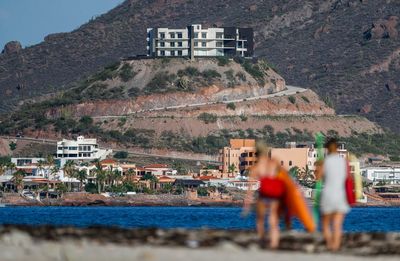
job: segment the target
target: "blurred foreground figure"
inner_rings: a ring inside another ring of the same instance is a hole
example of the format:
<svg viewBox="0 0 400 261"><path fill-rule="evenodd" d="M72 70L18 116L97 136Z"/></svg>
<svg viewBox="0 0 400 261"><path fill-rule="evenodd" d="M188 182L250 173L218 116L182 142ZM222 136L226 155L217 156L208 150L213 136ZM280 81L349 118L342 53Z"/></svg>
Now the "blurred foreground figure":
<svg viewBox="0 0 400 261"><path fill-rule="evenodd" d="M335 251L339 250L341 245L343 221L344 221L345 214L349 212L350 208L346 194L345 184L348 170L347 171L348 165L346 159L342 157L338 154L338 147L337 140L333 138L330 138L325 145L327 149L328 154L324 161L318 163L316 168L317 178L323 180L323 187L321 195L320 208L322 219L322 227L323 233L328 249Z"/></svg>
<svg viewBox="0 0 400 261"><path fill-rule="evenodd" d="M275 161L270 159L268 155L268 149L266 145L262 144L257 144L257 157L258 157L256 165L251 169L249 178L252 180L260 180L260 188L256 203L256 213L257 217L256 222L257 233L261 241L264 241L265 226L264 222L267 211L269 208L269 218L268 218L270 242L270 248L275 249L278 247L280 234L279 227L279 216L280 212L283 208L283 202L286 190L284 182L277 177L280 170L280 165ZM244 208L246 212L248 212L253 198L253 193L249 189L245 202Z"/></svg>
<svg viewBox="0 0 400 261"><path fill-rule="evenodd" d="M257 216L256 225L259 238L264 241L264 220L268 209L269 211L268 221L269 225L270 248L274 249L279 246L280 230L279 226L280 216L285 217L286 228L290 228L291 224L291 217L297 217L304 226L307 231L312 232L316 231L316 226L303 194L296 182L294 182L289 174L279 163L281 161L274 159L270 159L269 154L269 150L265 144L257 143L257 162L250 171L250 175L249 179L260 181L260 186L256 203L256 212ZM249 212L250 207L253 197L253 192L249 188L247 196L244 203L244 208L245 214Z"/></svg>

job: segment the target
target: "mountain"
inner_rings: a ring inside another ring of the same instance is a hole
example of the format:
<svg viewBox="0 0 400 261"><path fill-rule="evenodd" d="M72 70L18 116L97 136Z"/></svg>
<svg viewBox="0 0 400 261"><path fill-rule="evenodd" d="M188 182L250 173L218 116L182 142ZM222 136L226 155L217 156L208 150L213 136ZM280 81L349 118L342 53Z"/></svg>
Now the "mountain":
<svg viewBox="0 0 400 261"><path fill-rule="evenodd" d="M289 0L249 0L245 1L227 0L214 1L210 0L127 0L116 8L69 33L56 34L47 36L41 44L21 49L17 42L8 45L0 56L0 91L4 94L0 104L1 111L11 110L24 99L29 99L73 87L76 81L94 73L124 57L145 53L146 28L160 26L181 27L194 23L201 23L205 25L253 27L255 31L256 55L267 59L289 84L308 87L315 91L341 114L358 114L398 132L400 128L399 116L400 112L399 96L400 92L400 43L398 37L398 19L397 15L400 11L400 2L395 0L309 0L305 1Z"/></svg>

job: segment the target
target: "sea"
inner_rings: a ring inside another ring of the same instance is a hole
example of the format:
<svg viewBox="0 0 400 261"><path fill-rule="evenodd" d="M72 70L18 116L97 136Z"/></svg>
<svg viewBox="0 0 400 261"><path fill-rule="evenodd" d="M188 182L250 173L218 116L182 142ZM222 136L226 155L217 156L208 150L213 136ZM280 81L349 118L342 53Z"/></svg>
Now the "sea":
<svg viewBox="0 0 400 261"><path fill-rule="evenodd" d="M199 229L203 228L216 229L255 229L255 215L253 212L246 217L241 216L242 209L237 207L9 207L7 206L0 208L0 225L9 224L19 224L36 226L43 225L83 227L98 226L129 228L178 228ZM344 230L348 232L386 232L393 231L400 232L400 208L396 207L361 207L355 208L347 215L344 225ZM295 219L292 227L296 230L303 230L302 225Z"/></svg>

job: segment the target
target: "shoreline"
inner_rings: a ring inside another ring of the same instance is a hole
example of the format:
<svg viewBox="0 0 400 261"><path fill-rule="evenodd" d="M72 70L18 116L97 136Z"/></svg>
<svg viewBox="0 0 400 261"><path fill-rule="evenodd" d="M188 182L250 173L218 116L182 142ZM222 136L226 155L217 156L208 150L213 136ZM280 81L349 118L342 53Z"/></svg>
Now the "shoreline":
<svg viewBox="0 0 400 261"><path fill-rule="evenodd" d="M212 251L220 252L224 249L237 252L250 253L257 251L266 255L267 251L265 244L261 244L257 237L255 231L249 230L179 229L160 229L156 228L144 229L127 229L111 227L95 227L83 228L69 227L37 226L5 225L0 227L0 250L15 245L20 247L40 249L40 245L51 244L55 247L61 247L72 242L76 245L82 247L85 253L92 253L89 246L95 245L121 247L127 247L131 250L135 249L149 248L154 249L163 248L182 251L190 251L197 250L201 252ZM400 256L400 232L380 233L370 233L345 233L343 237L343 247L335 256L336 258L344 256L355 257L359 256L366 257L387 257ZM322 235L318 233L311 234L295 231L286 231L282 233L279 249L273 253L314 254L315 256L328 253ZM0 257L4 254L1 250Z"/></svg>

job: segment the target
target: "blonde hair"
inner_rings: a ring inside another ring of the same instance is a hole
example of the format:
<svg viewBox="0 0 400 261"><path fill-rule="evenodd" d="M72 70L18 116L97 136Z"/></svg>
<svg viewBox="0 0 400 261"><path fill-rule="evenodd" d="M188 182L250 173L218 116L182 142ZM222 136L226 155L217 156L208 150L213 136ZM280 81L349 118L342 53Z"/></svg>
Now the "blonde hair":
<svg viewBox="0 0 400 261"><path fill-rule="evenodd" d="M270 155L269 154L269 148L266 143L262 141L258 141L256 145L256 151L257 157L266 156Z"/></svg>

